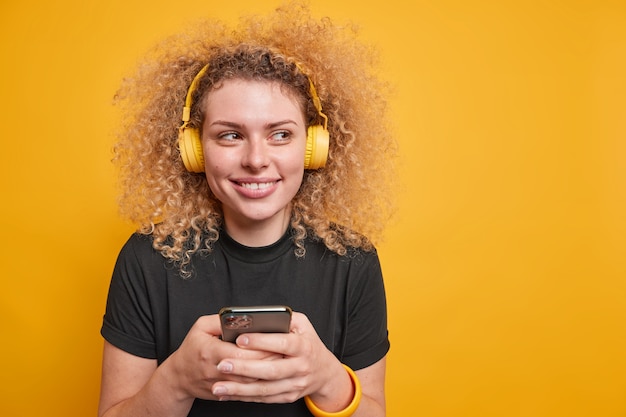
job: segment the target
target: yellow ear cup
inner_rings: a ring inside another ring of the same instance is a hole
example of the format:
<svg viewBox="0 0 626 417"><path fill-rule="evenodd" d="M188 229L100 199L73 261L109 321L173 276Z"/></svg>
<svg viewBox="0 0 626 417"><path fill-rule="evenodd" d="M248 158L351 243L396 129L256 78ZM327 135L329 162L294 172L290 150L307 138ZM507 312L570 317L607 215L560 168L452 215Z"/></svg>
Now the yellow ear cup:
<svg viewBox="0 0 626 417"><path fill-rule="evenodd" d="M304 169L315 169L322 168L325 166L327 158L329 145L329 132L321 125L312 125L307 130L307 139L305 153L305 158Z"/></svg>
<svg viewBox="0 0 626 417"><path fill-rule="evenodd" d="M313 104L319 115L323 120L323 125L311 125L307 130L307 140L305 152L305 161L304 165L305 169L316 169L325 167L327 159L329 147L329 133L327 129L328 117L322 111L322 104L311 78L306 74L302 66L296 62L295 65L307 78L309 82L309 91Z"/></svg>
<svg viewBox="0 0 626 417"><path fill-rule="evenodd" d="M200 173L204 172L204 160L201 140L198 129L192 128L187 128L184 124L180 129L178 138L181 157L187 170L194 173Z"/></svg>
<svg viewBox="0 0 626 417"><path fill-rule="evenodd" d="M207 63L196 75L192 81L186 95L185 104L182 115L182 124L179 128L178 142L181 158L186 168L189 172L198 173L204 172L204 160L201 140L199 130L195 128L187 127L190 120L192 103L192 96L197 87L199 81L207 71L209 67Z"/></svg>

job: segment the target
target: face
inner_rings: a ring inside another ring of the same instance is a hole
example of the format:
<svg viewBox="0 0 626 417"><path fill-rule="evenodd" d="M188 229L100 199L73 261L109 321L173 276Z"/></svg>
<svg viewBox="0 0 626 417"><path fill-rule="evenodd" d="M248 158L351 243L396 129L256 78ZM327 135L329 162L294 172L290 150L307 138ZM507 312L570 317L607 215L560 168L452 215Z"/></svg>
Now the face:
<svg viewBox="0 0 626 417"><path fill-rule="evenodd" d="M304 158L306 139L306 126L303 111L294 97L281 90L279 83L242 80L228 80L219 88L209 93L205 102L205 117L202 128L202 139L207 181L211 189L222 204L226 228L233 237L236 232L245 233L251 230L264 231L274 236L280 236L286 230L291 214L290 203L301 185L304 171Z"/></svg>

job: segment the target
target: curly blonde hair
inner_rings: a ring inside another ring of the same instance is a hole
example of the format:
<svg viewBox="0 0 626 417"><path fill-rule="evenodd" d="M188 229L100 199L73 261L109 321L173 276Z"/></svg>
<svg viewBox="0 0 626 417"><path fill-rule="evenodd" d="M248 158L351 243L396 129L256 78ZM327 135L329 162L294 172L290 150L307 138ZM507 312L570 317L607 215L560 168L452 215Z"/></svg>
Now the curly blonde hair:
<svg viewBox="0 0 626 417"><path fill-rule="evenodd" d="M396 152L395 140L387 118L386 101L388 86L375 72L376 55L373 49L358 41L355 27L334 25L328 18L314 20L306 4L291 3L278 8L269 15L242 18L234 28L212 20L204 20L183 33L165 40L154 49L132 77L125 79L115 99L122 111L121 131L114 149L114 159L120 171L120 206L122 215L139 225L138 232L152 235L154 248L179 266L183 275L191 274L186 269L193 254L200 251L211 251L212 244L218 239L222 220L221 205L209 188L205 175L186 171L177 144L183 106L190 83L202 67L209 63L209 69L200 81L194 95L190 126L201 127L203 97L225 80L234 78L277 81L301 102L309 124L319 124L319 117L310 97L309 78L314 84L328 119L330 142L326 168L305 171L302 184L292 202L291 223L296 256L305 255L304 239L307 235L322 240L328 249L344 256L349 247L372 250L393 210L393 158Z"/></svg>

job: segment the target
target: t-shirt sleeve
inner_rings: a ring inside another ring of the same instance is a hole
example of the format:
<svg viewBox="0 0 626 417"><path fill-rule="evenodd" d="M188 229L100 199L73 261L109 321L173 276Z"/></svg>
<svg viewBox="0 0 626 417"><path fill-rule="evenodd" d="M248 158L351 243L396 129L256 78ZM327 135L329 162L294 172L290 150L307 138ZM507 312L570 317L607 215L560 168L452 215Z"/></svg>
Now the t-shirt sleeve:
<svg viewBox="0 0 626 417"><path fill-rule="evenodd" d="M348 288L348 327L346 336L347 344L341 361L355 370L370 366L384 357L390 349L390 342L388 336L386 296L380 263L376 251L365 253L357 263L356 268L357 272L353 277Z"/></svg>
<svg viewBox="0 0 626 417"><path fill-rule="evenodd" d="M110 284L105 313L101 329L101 333L105 340L117 347L133 355L145 358L153 359L157 357L156 353L154 329L149 297L146 282L146 274L141 262L142 252L151 251L150 241L147 237L134 234L126 243L121 250L115 265Z"/></svg>

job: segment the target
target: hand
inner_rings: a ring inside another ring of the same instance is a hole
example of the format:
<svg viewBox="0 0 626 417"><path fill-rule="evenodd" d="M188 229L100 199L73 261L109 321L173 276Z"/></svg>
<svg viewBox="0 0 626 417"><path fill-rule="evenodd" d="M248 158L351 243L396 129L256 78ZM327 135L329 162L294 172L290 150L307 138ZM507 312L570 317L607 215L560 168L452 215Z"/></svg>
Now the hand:
<svg viewBox="0 0 626 417"><path fill-rule="evenodd" d="M290 334L246 334L239 336L236 342L241 351L272 352L282 357L278 359L273 355L272 360L237 357L223 358L216 367L223 375L222 380L213 384L213 395L222 400L232 400L277 403L293 402L306 395L311 395L316 403L328 405L324 409L340 409L349 403L351 396L351 385L349 377L336 357L330 352L319 338L308 318L303 314L293 312ZM249 378L247 380L235 380L234 376Z"/></svg>
<svg viewBox="0 0 626 417"><path fill-rule="evenodd" d="M213 386L216 381L222 381L226 380L241 383L252 382L253 378L244 375L226 374L218 370L218 364L226 358L236 358L240 360L264 360L279 357L271 353L249 349L242 349L234 344L222 341L219 337L221 333L219 318L216 314L199 318L189 331L179 349L175 352L160 366L162 372L167 373L167 378L173 389L178 391L182 397L207 399L214 400L218 399L212 392Z"/></svg>

